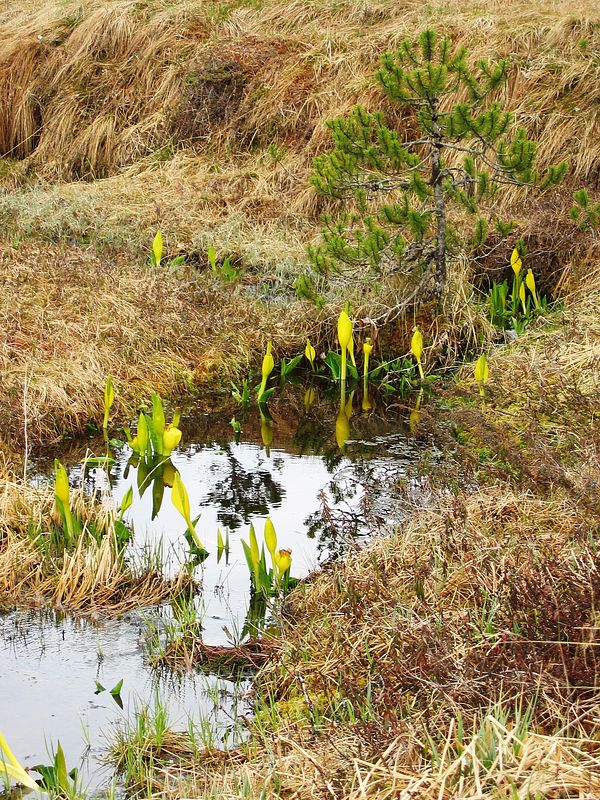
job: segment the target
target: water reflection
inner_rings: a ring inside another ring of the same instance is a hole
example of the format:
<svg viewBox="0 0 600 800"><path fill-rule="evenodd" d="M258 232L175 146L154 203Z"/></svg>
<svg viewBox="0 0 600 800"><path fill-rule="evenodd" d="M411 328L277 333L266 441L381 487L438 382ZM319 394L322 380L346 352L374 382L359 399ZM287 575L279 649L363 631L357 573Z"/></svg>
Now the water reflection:
<svg viewBox="0 0 600 800"><path fill-rule="evenodd" d="M237 684L226 685L233 698L221 714L209 700L216 676L180 675L148 667L142 630L160 646L169 632L199 636L208 647L241 642L269 626L269 607L261 596L250 592L250 579L241 544L250 523L262 531L266 517L272 518L280 547L293 552L292 574L301 578L326 559L338 557L369 535L400 519L403 510L393 487L406 478L423 445L410 434L418 427L422 395L410 406L388 415L380 398L369 396L367 385L358 395L344 390L331 401L312 387L297 389L287 385L268 410L252 407L241 418L241 432L232 430L230 409L219 415L183 413L184 442L165 460L142 459L126 446L112 449L115 461L108 470L81 467L82 450L58 455L70 468L71 483L81 484L118 508L128 490L135 496L124 518L134 531L132 549L160 545L164 571L174 573L182 561L194 567L194 576L201 590L187 609L176 604L139 616L95 626L54 617L0 616L0 673L5 676L0 684L0 725L17 751L44 761L43 737L60 738L71 760L81 753L80 718L98 756L101 728L122 715L114 702L93 694L95 679L110 687L122 677L124 709L136 702L151 702L157 691L168 698L177 722L185 724L185 717L210 718L223 742L232 740L231 717L236 717ZM191 565L181 517L173 506L170 491L177 471L188 490L192 518L200 517L196 527L210 556ZM14 697L18 699L21 717L15 718ZM38 481L52 480L50 465L46 477L41 473ZM101 439L96 452L104 452Z"/></svg>

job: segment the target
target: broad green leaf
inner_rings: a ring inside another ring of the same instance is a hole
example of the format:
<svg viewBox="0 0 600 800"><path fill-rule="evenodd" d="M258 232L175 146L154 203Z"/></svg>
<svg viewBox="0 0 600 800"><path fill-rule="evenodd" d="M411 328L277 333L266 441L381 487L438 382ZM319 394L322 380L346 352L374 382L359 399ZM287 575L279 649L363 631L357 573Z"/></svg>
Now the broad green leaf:
<svg viewBox="0 0 600 800"><path fill-rule="evenodd" d="M57 782L59 787L66 793L68 792L70 787L66 765L66 762L63 750L59 740L57 746L57 750L55 756L55 765Z"/></svg>

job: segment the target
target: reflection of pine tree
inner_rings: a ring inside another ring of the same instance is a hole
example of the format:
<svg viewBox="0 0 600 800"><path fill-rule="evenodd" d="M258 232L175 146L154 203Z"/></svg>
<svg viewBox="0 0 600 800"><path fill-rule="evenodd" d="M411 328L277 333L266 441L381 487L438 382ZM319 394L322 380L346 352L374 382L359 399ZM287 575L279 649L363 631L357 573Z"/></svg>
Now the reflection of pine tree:
<svg viewBox="0 0 600 800"><path fill-rule="evenodd" d="M446 284L448 255L460 247L468 250L485 242L490 221L501 235L507 235L513 227L497 217L493 206L500 188L512 184L546 188L558 183L567 171L566 163L551 167L542 179L535 170L536 145L521 127L513 134L513 116L492 98L507 79L508 62L505 58L493 64L481 60L473 71L468 66L465 48L453 52L449 39L439 41L433 31L426 30L416 42L404 41L397 53L384 53L375 78L386 97L405 112L403 119L416 129L416 135L406 141L395 128L387 126L383 112L369 112L358 105L348 117L329 121L335 149L315 160L314 186L324 195L350 201L351 211L324 220L323 245L310 251L313 266L322 273L330 269L353 272L409 270L416 282L412 297L417 302L441 295ZM476 219L473 229L466 237L459 234L457 220L466 213Z"/></svg>
<svg viewBox="0 0 600 800"><path fill-rule="evenodd" d="M215 505L218 509L217 517L220 523L231 530L239 529L243 524L249 524L252 518L258 516L268 516L272 508L280 505L285 495L285 490L282 485L273 479L271 472L266 469L246 470L232 452L230 444L225 451L228 464L227 474L217 485L208 492L205 502Z"/></svg>

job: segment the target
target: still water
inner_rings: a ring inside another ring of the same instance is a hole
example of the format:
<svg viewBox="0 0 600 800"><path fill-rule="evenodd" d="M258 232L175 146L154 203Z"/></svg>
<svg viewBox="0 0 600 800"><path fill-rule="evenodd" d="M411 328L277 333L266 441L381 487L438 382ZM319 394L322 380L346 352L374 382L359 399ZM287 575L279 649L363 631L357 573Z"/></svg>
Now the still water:
<svg viewBox="0 0 600 800"><path fill-rule="evenodd" d="M182 426L185 440L170 458L189 493L192 517L200 515L196 529L210 556L193 571L201 587L197 602L202 618L202 637L207 644L226 644L240 639L249 605L250 580L241 544L253 522L260 544L265 518L270 517L278 534L278 547L292 550L292 575L300 578L401 517L402 507L391 488L402 480L415 495L422 491L419 479L408 475L423 449L400 415L357 414L345 445L335 435L335 409L321 414L311 425L304 410L292 414L288 408L277 412L266 434L264 421L254 415L245 420L237 442L225 416L202 415ZM248 678L234 682L212 674L159 672L148 665L148 630L159 631L170 613L166 607L133 613L117 620L77 619L46 611L15 611L0 618L0 728L25 766L48 762L59 739L70 768L82 763L85 783L96 788L109 782L111 772L102 762L115 725L125 721L144 704L152 705L157 696L167 705L173 727L186 729L190 723L211 730L218 745L229 746L244 736L235 720L248 711ZM130 486L135 498L124 519L133 528L132 555L146 547L159 552L165 574L174 573L189 556L184 521L172 505L169 486L140 475L128 445L111 450L116 462L107 470L82 468L82 448L75 447L61 457L69 467L71 484L100 494L103 502L118 505ZM229 539L230 553L217 559L217 528ZM122 709L107 690L96 694L97 683L109 690L122 679ZM50 481L41 461L37 483Z"/></svg>

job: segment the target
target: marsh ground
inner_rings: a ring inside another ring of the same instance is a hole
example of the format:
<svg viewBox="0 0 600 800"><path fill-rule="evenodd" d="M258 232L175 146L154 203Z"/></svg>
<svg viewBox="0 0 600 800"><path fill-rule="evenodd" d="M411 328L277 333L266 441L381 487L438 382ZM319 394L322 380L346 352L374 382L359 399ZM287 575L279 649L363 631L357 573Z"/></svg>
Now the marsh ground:
<svg viewBox="0 0 600 800"><path fill-rule="evenodd" d="M426 515L418 510L395 535L321 574L289 598L276 657L256 677L256 715L249 747L228 755L193 752L180 733L164 741L164 761L151 735L130 745L138 754L130 780L139 787L176 796L397 797L593 797L598 795L597 637L600 341L598 234L576 231L567 218L572 189L582 186L597 194L600 183L600 18L595 4L495 2L429 4L374 2L145 3L115 2L17 4L9 0L0 11L0 346L3 470L0 552L0 605L11 603L22 588L53 597L72 580L85 607L86 581L75 575L78 559L42 568L24 533L32 516L46 526L51 504L19 480L28 448L51 444L101 420L104 378L110 372L118 389L115 416L123 423L153 388L166 397L229 395L229 382L257 369L267 337L280 357L301 350L307 334L324 350L333 340L334 321L342 299L352 298L357 317L375 317L401 287L329 283L322 310L296 297L292 283L306 267L305 246L315 238L324 204L308 186L312 158L329 145L325 119L345 112L358 100L374 108L380 101L371 79L380 52L427 25L446 32L477 56L511 55L511 73L503 99L538 142L542 164L569 159L571 174L562 189L535 201L513 191L502 201L518 223L543 292L563 302L514 342L502 341L488 324L481 291L507 268L509 248L495 247L472 264L456 264L442 313L419 312L431 369L453 368L421 411L421 423L448 455L438 497ZM119 607L131 586L99 550L96 595ZM471 366L456 363L484 346L490 353L490 382L483 403L472 386ZM413 317L381 332L381 353L405 353ZM167 253L160 269L147 264L152 237L161 228ZM208 244L235 266L233 276L208 267ZM168 590L151 581L144 590L150 598ZM457 466L453 496L443 492ZM15 562L28 565L16 581Z"/></svg>

